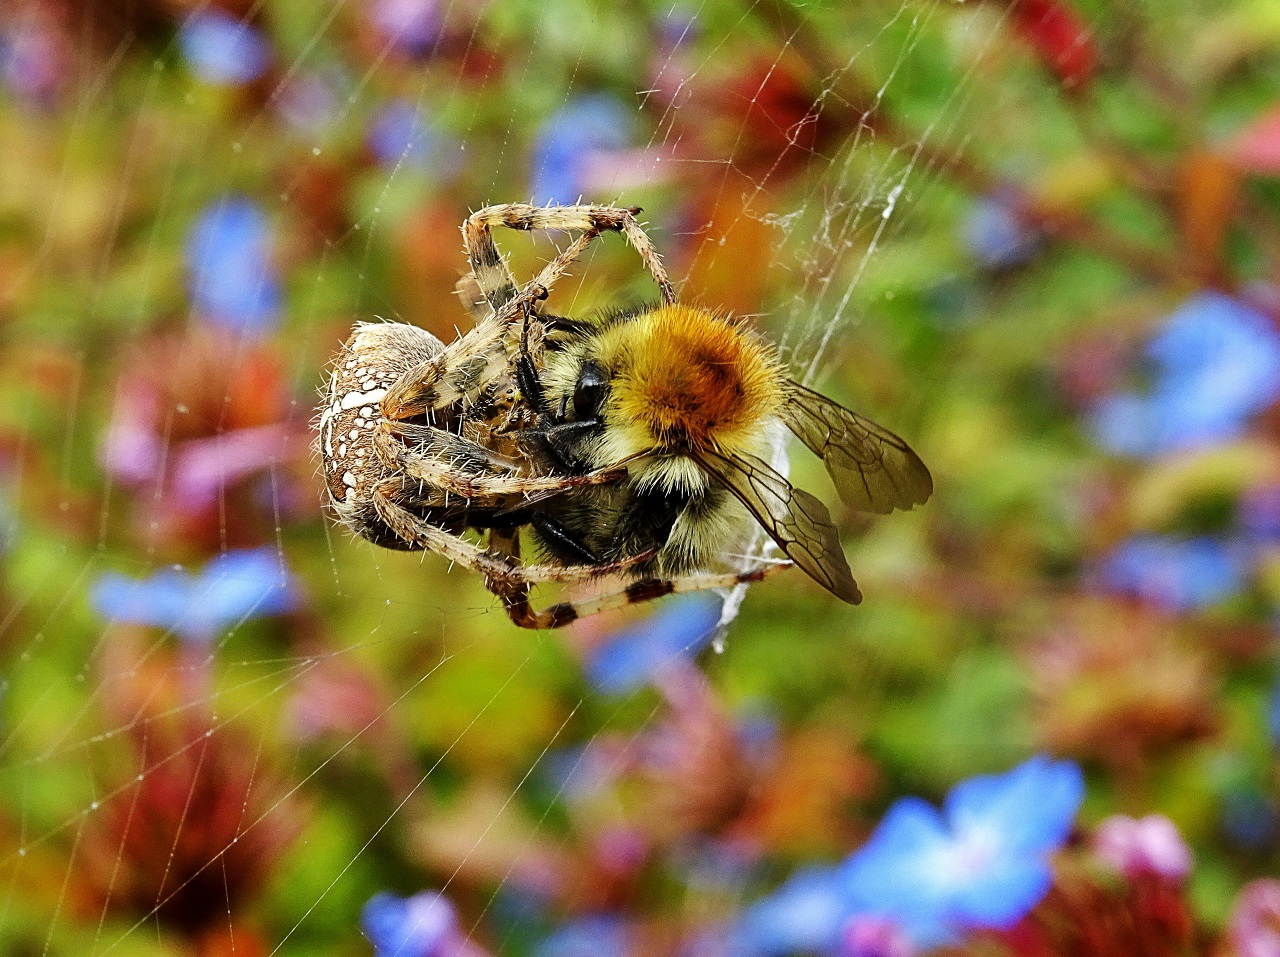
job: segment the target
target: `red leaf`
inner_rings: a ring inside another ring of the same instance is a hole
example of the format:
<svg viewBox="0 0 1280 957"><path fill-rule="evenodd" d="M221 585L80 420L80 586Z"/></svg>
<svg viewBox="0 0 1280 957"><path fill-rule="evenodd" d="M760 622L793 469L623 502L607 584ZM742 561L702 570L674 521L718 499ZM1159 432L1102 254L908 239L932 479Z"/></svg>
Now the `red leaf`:
<svg viewBox="0 0 1280 957"><path fill-rule="evenodd" d="M1011 13L1015 28L1056 73L1064 87L1072 88L1085 85L1091 80L1098 66L1099 53L1088 24L1066 0L1015 0Z"/></svg>

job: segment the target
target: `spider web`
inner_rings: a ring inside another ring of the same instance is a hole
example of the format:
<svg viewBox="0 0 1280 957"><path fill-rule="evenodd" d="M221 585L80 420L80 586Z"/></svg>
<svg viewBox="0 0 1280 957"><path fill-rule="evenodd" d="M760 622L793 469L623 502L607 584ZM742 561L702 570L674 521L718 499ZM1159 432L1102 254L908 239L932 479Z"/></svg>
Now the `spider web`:
<svg viewBox="0 0 1280 957"><path fill-rule="evenodd" d="M267 896L273 909L261 934L266 953L368 953L358 934L359 893L378 881L406 892L416 883L450 894L519 809L527 823L489 902L464 923L496 953L522 953L518 928L496 934L487 924L509 878L541 851L571 779L553 786L540 814L526 806L554 751L605 740L640 740L664 708L643 690L602 704L563 674L598 635L512 634L487 594L462 572L442 576L437 556L392 554L355 542L286 495L297 466L283 461L267 471L264 545L296 584L300 597L283 637L252 610L202 643L167 629L104 623L88 602L95 581L111 571L142 578L173 563L162 542L160 489L125 489L95 462L116 406L164 299L168 248L193 211L198 171L225 160L271 216L286 220L315 199L312 177L376 103L394 94L442 120L466 178L421 177L410 150L364 175L350 223L291 269L287 421L304 424L343 319L419 317L389 289L388 247L401 227L406 191L470 189L463 206L525 199L529 108L550 116L596 86L635 94L626 104L633 140L593 182L592 201L627 203L636 192L673 202L696 188L703 202L682 216L647 202L650 234L691 297L733 288L716 271L753 268L761 328L778 343L798 378L824 387L876 317L866 286L893 287L876 265L885 244L912 227L913 208L939 183L938 157L962 143L969 122L970 66L949 97L891 131L878 121L886 100L909 101L913 67L950 39L982 49L1000 33L998 14L959 14L950 1L874 5L857 12L755 2L650 9L652 28L668 30L646 75L630 76L606 55L623 16L583 5L440 6L441 28L427 59L447 40L462 50L454 74L405 66L386 35L356 57L345 45L363 9L351 0L325 0L304 16L295 4L260 1L241 11L241 21L274 20L290 51L250 103L198 103L220 120L167 140L149 128L184 70L174 41L143 31L80 33L81 71L55 111L26 120L43 149L43 236L16 270L24 290L65 280L63 236L84 192L97 186L113 194L66 304L38 302L16 327L6 351L20 382L8 385L10 564L0 628L6 642L0 871L0 938L7 953L179 954L184 933L162 917L189 886L224 888L227 940L216 953L259 953L240 921L252 904L231 891L239 847L271 834L291 847ZM501 800L480 809L452 839L463 846L453 866L376 876L368 872L464 786L465 773L494 773L477 736L523 715L529 687L557 699L496 785ZM315 741L289 737L299 698L350 665L379 688ZM607 304L613 278L641 272L611 236L596 244L552 302L566 313ZM275 158L281 111L303 78L337 76L325 123L291 136L318 166ZM216 812L197 803L214 762L238 789L230 839L207 847L196 873L175 870ZM177 787L178 826L151 850L136 851L146 785ZM470 60L497 47L510 85L540 93L508 100L478 91ZM393 733L466 691L426 743L378 758ZM558 237L498 236L520 279L553 255ZM82 156L106 129L122 141L110 183L85 183ZM316 850L320 865L303 866L294 823L313 840L329 818L342 818L348 844ZM139 853L161 871L154 905L126 904ZM238 503L219 490L218 553L238 543ZM365 815L336 799L346 786L370 788L372 777L386 790ZM425 231L464 266L451 219ZM183 409L163 409L161 456L171 454ZM338 281L355 315L333 317L325 295ZM141 284L133 312L117 307L120 281ZM770 254L732 261L744 232ZM740 614L745 588L726 599L722 626ZM719 139L692 141L714 107ZM140 227L131 204L148 191L151 217ZM254 348L243 336L226 359L233 366ZM858 381L837 382L841 398L858 399ZM151 533L130 538L121 527L150 521ZM452 298L437 306L459 324L464 318ZM36 17L45 6L32 2L14 17ZM780 439L775 464L785 472L788 451ZM178 332L202 321L192 310Z"/></svg>

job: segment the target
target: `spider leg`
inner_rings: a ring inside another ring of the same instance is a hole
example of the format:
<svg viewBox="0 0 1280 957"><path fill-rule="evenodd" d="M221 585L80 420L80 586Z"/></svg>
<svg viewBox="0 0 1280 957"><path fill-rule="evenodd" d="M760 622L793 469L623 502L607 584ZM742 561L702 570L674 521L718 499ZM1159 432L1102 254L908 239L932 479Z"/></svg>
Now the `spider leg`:
<svg viewBox="0 0 1280 957"><path fill-rule="evenodd" d="M471 215L463 226L464 240L476 278L491 304L497 309L515 295L514 284L493 243L491 227L499 226L526 231L540 229L582 231L590 239L604 231L620 232L637 252L659 286L665 303L673 303L677 298L659 255L635 218L640 208L626 209L608 206L584 205L537 207L525 204L504 204L485 208ZM557 274L539 276L539 282L548 289L564 273L562 268Z"/></svg>
<svg viewBox="0 0 1280 957"><path fill-rule="evenodd" d="M606 610L649 601L668 595L734 587L738 585L757 582L778 571L791 567L791 562L781 562L743 573L701 573L668 579L647 578L623 583L615 590L583 600L561 602L536 612L529 604L527 586L511 588L505 593L497 592L503 600L510 618L519 627L534 629L558 628Z"/></svg>
<svg viewBox="0 0 1280 957"><path fill-rule="evenodd" d="M526 464L521 460L502 455L477 442L445 429L411 422L382 420L372 439L376 449L385 456L390 465L399 465L405 457L431 458L447 462L455 470L479 476L487 472L509 474L517 472Z"/></svg>
<svg viewBox="0 0 1280 957"><path fill-rule="evenodd" d="M393 532L411 545L433 551L453 562L483 575L490 590L501 596L514 588L543 583L580 584L621 573L628 567L651 556L643 555L620 562L596 565L559 566L546 564L522 565L510 554L486 550L462 537L423 519L395 501L394 493L400 489L401 481L392 477L374 488L371 499L379 517Z"/></svg>
<svg viewBox="0 0 1280 957"><path fill-rule="evenodd" d="M505 461L479 445L440 429L402 424L395 428L383 427L374 435L374 443L382 457L410 478L424 482L448 495L455 495L482 508L518 507L532 495L544 500L549 494L570 489L619 481L627 476L626 468L602 470L580 475L532 476L517 473L500 463ZM396 438L393 432L426 437L434 453L407 446ZM487 472L477 469L476 465L505 469L500 472Z"/></svg>
<svg viewBox="0 0 1280 957"><path fill-rule="evenodd" d="M387 419L414 418L451 405L473 401L483 389L497 377L510 371L511 325L518 318L527 318L533 310L532 304L547 297L547 285L563 274L590 241L591 235L581 235L553 261L547 265L535 280L524 287L495 312L480 319L477 326L433 356L403 374L381 400L381 414Z"/></svg>
<svg viewBox="0 0 1280 957"><path fill-rule="evenodd" d="M471 215L463 225L464 241L476 283L494 311L492 316L484 315L472 330L405 375L382 397L381 414L388 419L413 418L457 403L472 400L487 384L510 369L510 324L526 315L534 301L546 298L548 292L599 233L608 230L622 233L641 257L658 284L665 302L676 302L674 289L656 251L635 219L635 210L601 206L532 207L520 203L485 208ZM580 235L528 284L519 290L492 240L491 229L496 224L519 230L550 229L582 231Z"/></svg>

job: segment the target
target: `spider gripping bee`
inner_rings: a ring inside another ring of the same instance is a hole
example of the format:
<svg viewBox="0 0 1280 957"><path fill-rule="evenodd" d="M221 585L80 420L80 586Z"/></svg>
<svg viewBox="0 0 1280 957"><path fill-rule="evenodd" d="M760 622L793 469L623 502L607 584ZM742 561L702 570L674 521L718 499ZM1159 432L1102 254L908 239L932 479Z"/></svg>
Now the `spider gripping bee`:
<svg viewBox="0 0 1280 957"><path fill-rule="evenodd" d="M772 347L741 325L706 309L678 302L659 258L630 210L601 206L537 207L509 204L475 212L462 226L471 272L460 285L477 325L447 347L418 327L395 323L359 324L338 356L319 418L319 441L331 510L348 529L386 548L429 549L480 573L518 626L555 628L603 609L672 593L733 586L793 564L849 604L861 601L829 512L815 496L794 487L769 464L778 429L785 426L822 460L845 504L879 514L924 503L932 492L932 477L917 455L896 435L788 378ZM552 286L598 235L620 231L638 253L658 284L662 302L581 319L542 314L541 306ZM521 230L556 229L579 234L534 280L519 288L493 243L491 228L498 225ZM761 527L789 560L742 573L723 569L724 558L743 546L753 527ZM543 582L595 586L596 596L533 610L529 587ZM530 565L519 560L522 529L534 539L546 560ZM467 531L487 534L487 548L474 542Z"/></svg>

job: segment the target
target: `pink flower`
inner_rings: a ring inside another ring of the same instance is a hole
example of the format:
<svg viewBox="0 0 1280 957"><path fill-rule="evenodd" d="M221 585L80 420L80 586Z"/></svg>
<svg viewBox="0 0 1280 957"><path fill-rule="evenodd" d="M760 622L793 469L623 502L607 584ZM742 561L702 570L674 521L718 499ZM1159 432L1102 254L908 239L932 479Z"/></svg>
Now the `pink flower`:
<svg viewBox="0 0 1280 957"><path fill-rule="evenodd" d="M1093 851L1099 858L1131 880L1147 874L1176 881L1184 880L1191 868L1192 854L1174 824L1166 816L1154 814L1138 819L1117 814L1107 819L1098 827L1093 839Z"/></svg>
<svg viewBox="0 0 1280 957"><path fill-rule="evenodd" d="M1230 921L1229 932L1238 957L1280 957L1280 880L1264 879L1251 882L1242 891L1238 899Z"/></svg>
<svg viewBox="0 0 1280 957"><path fill-rule="evenodd" d="M912 957L916 952L907 937L891 918L869 915L859 915L851 920L844 929L838 951L839 957Z"/></svg>
<svg viewBox="0 0 1280 957"><path fill-rule="evenodd" d="M193 511L213 505L225 488L287 459L294 436L289 428L281 423L235 430L185 442L175 451L173 491L182 506Z"/></svg>

